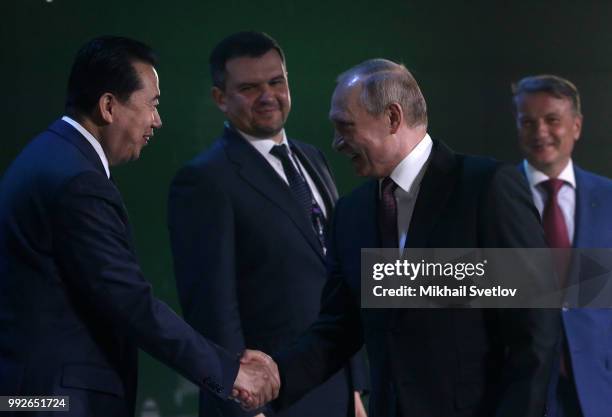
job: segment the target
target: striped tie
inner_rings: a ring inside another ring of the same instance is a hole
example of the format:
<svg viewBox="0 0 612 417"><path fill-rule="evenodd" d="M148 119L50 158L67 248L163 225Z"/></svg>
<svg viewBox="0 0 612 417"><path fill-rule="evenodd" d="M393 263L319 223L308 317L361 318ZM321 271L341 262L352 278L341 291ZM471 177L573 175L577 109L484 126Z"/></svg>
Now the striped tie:
<svg viewBox="0 0 612 417"><path fill-rule="evenodd" d="M304 211L307 217L312 223L315 234L316 234L324 254L326 251L325 232L324 228L325 220L321 209L314 198L310 189L305 179L295 167L290 158L287 146L284 144L280 145L276 145L271 149L270 153L280 160L291 190L294 196Z"/></svg>

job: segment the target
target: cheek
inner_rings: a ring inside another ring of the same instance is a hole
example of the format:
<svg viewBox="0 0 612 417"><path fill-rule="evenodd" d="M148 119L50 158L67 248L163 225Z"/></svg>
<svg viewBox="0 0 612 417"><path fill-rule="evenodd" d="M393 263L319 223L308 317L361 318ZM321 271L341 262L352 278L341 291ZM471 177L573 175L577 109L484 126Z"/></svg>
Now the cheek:
<svg viewBox="0 0 612 417"><path fill-rule="evenodd" d="M249 113L252 102L252 100L249 100L248 97L239 96L230 102L228 102L228 112L232 114L236 114L241 115Z"/></svg>

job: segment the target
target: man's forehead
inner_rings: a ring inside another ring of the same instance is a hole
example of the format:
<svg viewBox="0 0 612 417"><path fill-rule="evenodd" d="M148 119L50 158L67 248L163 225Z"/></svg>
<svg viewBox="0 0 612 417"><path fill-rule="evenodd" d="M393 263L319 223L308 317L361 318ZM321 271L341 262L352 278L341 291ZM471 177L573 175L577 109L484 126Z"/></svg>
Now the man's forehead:
<svg viewBox="0 0 612 417"><path fill-rule="evenodd" d="M242 56L233 58L227 61L225 67L228 79L234 82L246 82L264 80L286 75L285 67L276 50L272 50L259 57Z"/></svg>
<svg viewBox="0 0 612 417"><path fill-rule="evenodd" d="M136 62L133 65L136 72L140 80L141 86L139 89L134 91L133 94L142 95L147 98L151 98L155 99L159 97L160 93L159 82L159 76L155 67L147 63Z"/></svg>
<svg viewBox="0 0 612 417"><path fill-rule="evenodd" d="M530 104L535 102L553 106L572 106L572 101L570 97L563 96L559 96L549 92L543 91L539 91L537 92L526 92L522 93L517 97L517 101L518 105L525 105L529 102Z"/></svg>
<svg viewBox="0 0 612 417"><path fill-rule="evenodd" d="M342 122L343 121L349 121L353 118L353 114L359 104L358 96L360 88L354 84L349 85L346 83L342 83L337 86L332 96L331 108L329 115L330 120Z"/></svg>

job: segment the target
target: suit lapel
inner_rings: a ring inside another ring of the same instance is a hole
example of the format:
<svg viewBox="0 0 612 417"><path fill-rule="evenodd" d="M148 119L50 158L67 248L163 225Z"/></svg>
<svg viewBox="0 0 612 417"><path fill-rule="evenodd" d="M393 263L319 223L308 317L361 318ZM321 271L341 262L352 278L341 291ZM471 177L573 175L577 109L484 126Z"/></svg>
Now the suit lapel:
<svg viewBox="0 0 612 417"><path fill-rule="evenodd" d="M310 158L304 150L296 143L289 140L291 148L309 174L322 197L328 214L331 214L335 203L338 197L337 192L331 180L325 171L323 167L312 158Z"/></svg>
<svg viewBox="0 0 612 417"><path fill-rule="evenodd" d="M360 239L364 239L360 243L360 248L379 248L381 244L378 221L379 197L379 184L378 180L370 180L364 187L363 196L359 198L358 204L359 210L356 210L360 217L355 224L360 226L359 233Z"/></svg>
<svg viewBox="0 0 612 417"><path fill-rule="evenodd" d="M107 175L99 156L91 144L71 125L63 120L59 119L54 122L48 129L74 145L92 164L96 169L106 177Z"/></svg>
<svg viewBox="0 0 612 417"><path fill-rule="evenodd" d="M290 218L309 244L319 255L323 261L324 258L320 245L314 233L311 222L307 219L297 201L293 196L289 187L267 162L263 156L233 129L226 128L223 137L227 155L229 160L236 165L239 174L246 183L257 191L265 198L273 203Z"/></svg>
<svg viewBox="0 0 612 417"><path fill-rule="evenodd" d="M593 217L599 203L595 191L592 187L590 182L586 181L583 171L579 167L574 166L576 182L576 195L575 232L573 247L577 248L584 247L593 247L592 243L589 241L591 236L598 236L597 224L599 219Z"/></svg>
<svg viewBox="0 0 612 417"><path fill-rule="evenodd" d="M407 237L406 247L419 248L428 246L431 234L457 180L457 175L452 175L456 164L456 158L453 152L441 142L434 141L431 155L418 194Z"/></svg>

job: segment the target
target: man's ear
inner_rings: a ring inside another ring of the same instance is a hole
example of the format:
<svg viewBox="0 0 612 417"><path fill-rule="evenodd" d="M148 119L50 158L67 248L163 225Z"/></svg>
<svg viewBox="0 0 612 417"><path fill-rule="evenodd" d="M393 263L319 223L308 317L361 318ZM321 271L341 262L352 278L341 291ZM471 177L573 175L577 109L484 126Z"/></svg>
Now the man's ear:
<svg viewBox="0 0 612 417"><path fill-rule="evenodd" d="M221 89L219 87L213 86L211 90L211 94L214 101L217 106L221 112L226 113L227 109L227 107L225 99L225 92Z"/></svg>
<svg viewBox="0 0 612 417"><path fill-rule="evenodd" d="M97 108L99 113L102 120L108 124L113 123L113 118L115 107L117 103L117 99L113 94L109 93L104 93L98 100Z"/></svg>
<svg viewBox="0 0 612 417"><path fill-rule="evenodd" d="M576 117L575 115L573 130L574 128L574 140L576 141L580 138L583 120L583 116L581 115L577 115Z"/></svg>
<svg viewBox="0 0 612 417"><path fill-rule="evenodd" d="M404 119L403 111L400 104L395 102L388 105L386 112L386 116L389 124L390 134L395 134L399 129Z"/></svg>

